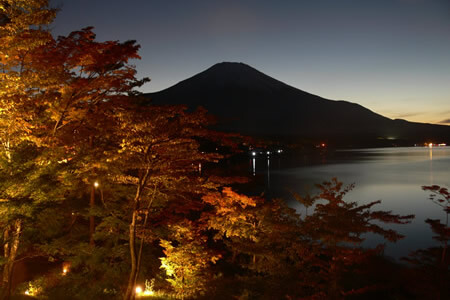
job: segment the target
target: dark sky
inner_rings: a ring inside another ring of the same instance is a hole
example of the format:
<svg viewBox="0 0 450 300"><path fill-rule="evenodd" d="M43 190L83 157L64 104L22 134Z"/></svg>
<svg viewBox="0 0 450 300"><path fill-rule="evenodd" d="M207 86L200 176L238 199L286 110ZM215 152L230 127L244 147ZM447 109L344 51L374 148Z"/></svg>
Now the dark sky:
<svg viewBox="0 0 450 300"><path fill-rule="evenodd" d="M450 119L450 0L298 0L294 1L242 0L203 0L51 0L51 4L62 8L53 26L54 33L60 36L87 26L94 26L99 40L137 40L142 47L140 53L143 60L135 62L140 77L149 76L152 80L142 91L156 91L166 88L203 70L218 62L227 61L244 62L273 77L303 90L331 99L341 99L355 102L391 118L402 118L414 121L438 123Z"/></svg>

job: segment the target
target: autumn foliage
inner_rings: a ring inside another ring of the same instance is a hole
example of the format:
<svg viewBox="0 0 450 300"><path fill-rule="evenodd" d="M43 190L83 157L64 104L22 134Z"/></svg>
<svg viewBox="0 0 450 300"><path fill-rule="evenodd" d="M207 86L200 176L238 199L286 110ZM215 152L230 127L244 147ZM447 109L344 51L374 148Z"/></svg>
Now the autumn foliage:
<svg viewBox="0 0 450 300"><path fill-rule="evenodd" d="M209 118L205 110L188 111L184 106L155 106L135 91L149 79L137 79L132 61L139 58L136 41L97 41L93 28L88 27L57 38L53 37L48 27L57 13L46 0L1 0L0 6L0 224L2 243L2 299L8 299L21 292L53 299L133 299L139 295L135 287L149 281L147 289L157 289L164 298L246 299L338 299L366 294L381 287L375 282L360 280L369 277L366 266L382 254L382 245L369 249L362 247L367 233L376 234L393 243L403 237L396 232L385 228L379 224L407 224L413 217L373 210L378 201L366 204L345 201L344 197L352 188L335 179L317 185L317 195L295 195L296 199L311 211L303 216L280 199L250 196L237 192L248 181L241 178L225 178L214 175L215 163L236 152L242 139L238 135L219 133L209 129ZM435 220L427 220L440 243L438 266L439 273L448 276L448 225ZM432 200L443 207L448 219L448 190L433 185L424 189L436 196ZM15 281L15 269L22 263L39 264L39 270L30 272L22 283ZM419 252L411 259L422 266L430 253ZM446 295L441 283L438 295Z"/></svg>

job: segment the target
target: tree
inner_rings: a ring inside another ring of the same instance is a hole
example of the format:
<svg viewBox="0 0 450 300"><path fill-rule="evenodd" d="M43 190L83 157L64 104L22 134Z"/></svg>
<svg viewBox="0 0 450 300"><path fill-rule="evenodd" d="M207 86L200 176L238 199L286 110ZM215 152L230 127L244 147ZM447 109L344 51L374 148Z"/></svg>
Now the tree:
<svg viewBox="0 0 450 300"><path fill-rule="evenodd" d="M446 188L436 185L430 186L423 186L422 190L430 192L429 198L432 202L441 207L446 215L446 219L445 224L438 219L426 219L425 221L431 228L434 235L433 239L439 242L441 246L416 250L410 253L409 256L403 259L413 265L414 267L411 273L413 274L411 287L414 287L414 291L419 297L432 296L436 299L444 299L449 297L450 291L448 284L450 277L449 268L450 260L447 254L448 242L450 239L450 228L448 224L450 209L450 194Z"/></svg>
<svg viewBox="0 0 450 300"><path fill-rule="evenodd" d="M199 176L198 166L207 162L217 161L222 155L200 151L199 138L207 138L212 133L204 128L208 122L204 111L199 111L192 113L187 113L183 107L147 107L139 106L135 111L123 112L122 117L122 127L118 135L122 141L116 156L110 161L119 167L116 179L118 184L130 185L135 187L135 196L129 203L131 208L129 237L131 268L125 299L133 298L133 292L139 271L144 236L141 237L139 252L136 245L137 231L144 229L148 224L148 219L156 216L148 216L155 204L159 206L160 213L171 214L166 221L176 222L202 207L200 198L203 193L216 187ZM158 194L158 201L153 197L154 193Z"/></svg>
<svg viewBox="0 0 450 300"><path fill-rule="evenodd" d="M210 264L214 264L220 259L221 255L215 251L207 247L208 237L202 231L201 227L189 221L185 221L171 228L174 230L171 236L171 241L167 240L161 240L161 244L165 257L161 257L161 268L164 269L169 278L167 279L175 290L177 295L182 299L192 297L201 293L205 293L208 289L207 283L210 281L213 274L210 270Z"/></svg>
<svg viewBox="0 0 450 300"><path fill-rule="evenodd" d="M76 195L80 186L88 186L92 190L94 180L107 172L106 163L107 158L103 153L118 144L114 138L118 127L117 113L131 104L129 95L135 95L132 89L148 80L136 80L134 67L129 64L129 60L137 58L138 46L132 41L124 42L96 42L91 27L54 40L45 26L54 18L56 11L49 8L46 0L31 1L0 1L1 18L7 18L0 28L0 56L1 60L0 101L0 137L2 144L2 164L1 175L3 184L1 209L4 244L4 253L6 260L3 270L5 297L9 297L14 262L19 253L22 236L31 229L36 217L47 211L51 205L57 205L70 216L71 209L67 207L69 195ZM95 210L91 208L90 217L92 221Z"/></svg>
<svg viewBox="0 0 450 300"><path fill-rule="evenodd" d="M305 216L308 216L308 208L312 206L316 201L318 199L317 196L311 196L309 193L304 196L301 195L295 192L291 192L294 197L296 201L305 206Z"/></svg>
<svg viewBox="0 0 450 300"><path fill-rule="evenodd" d="M45 87L46 83L38 80L34 69L30 67L34 51L51 41L51 36L46 27L53 19L56 12L48 7L48 1L42 0L21 1L3 0L0 4L0 14L1 18L0 31L0 141L3 149L0 154L2 163L0 172L2 173L4 189L2 188L0 213L2 217L1 221L4 243L4 254L5 262L3 268L3 298L9 298L11 291L11 282L15 260L19 254L21 237L24 232L24 221L33 218L34 210L39 207L29 202L41 202L45 189L31 190L42 177L49 174L44 170L39 171L39 158L37 146L31 132L36 126L35 121L38 117L34 100L40 88ZM44 166L47 170L53 166Z"/></svg>
<svg viewBox="0 0 450 300"><path fill-rule="evenodd" d="M331 298L341 298L350 292L344 290L340 283L346 270L364 261L372 255L378 253L382 250L381 246L367 250L360 247L365 238L364 234L369 232L380 235L389 241L394 242L404 237L393 230L385 229L373 222L404 224L409 223L414 215L403 216L395 215L387 211L371 211L372 207L382 201L375 201L361 206L356 202L344 202L344 196L353 189L353 185L345 186L334 177L331 181L316 185L320 191L318 199L326 202L317 204L313 214L305 218L303 226L304 233L311 237L311 241L320 245L316 254L316 261L314 262L320 271L320 279L315 284L321 294ZM368 287L361 287L351 290L351 294L364 292Z"/></svg>
<svg viewBox="0 0 450 300"><path fill-rule="evenodd" d="M271 299L286 296L295 296L302 295L300 286L302 281L297 279L299 269L302 273L307 273L307 264L312 254L309 239L303 234L301 217L281 199L274 199L268 200L261 197L250 197L237 193L228 187L223 187L221 193L217 192L211 193L203 197L203 201L211 207L203 213L202 219L213 233L214 240L224 252L224 259L228 260L222 263L224 270L231 269L233 273L225 274L221 281L229 283L218 289L225 293L229 293L237 296L241 293L263 299ZM234 286L231 291L226 285Z"/></svg>
<svg viewBox="0 0 450 300"><path fill-rule="evenodd" d="M441 263L444 264L446 257L448 242L450 239L449 216L450 212L450 194L447 188L442 187L435 185L432 186L423 186L422 188L423 190L431 192L430 196L430 200L442 208L446 215L446 223L442 224L439 220L435 220L427 219L426 221L431 227L434 233L439 234L435 237L432 237L442 243L443 247L441 258Z"/></svg>
<svg viewBox="0 0 450 300"><path fill-rule="evenodd" d="M140 137L133 134L139 131L140 122L149 117L145 124L151 124L149 129L156 125L149 122L154 115L161 119L174 117L168 114L158 115L163 110L153 111L153 115L144 107L136 105L134 88L146 82L146 79L135 80L135 68L127 63L131 59L139 58L137 51L139 47L132 40L124 43L114 42L96 42L91 28L86 28L80 31L73 32L67 37L60 37L41 51L37 64L44 64L58 76L49 80L53 81L59 89L46 91L52 101L46 102L51 121L47 127L52 133L46 136L45 143L53 148L62 148L66 155L63 160L67 168L73 170L71 178L90 187L91 192L90 203L90 245L93 246L95 237L93 224L94 216L101 217L110 222L113 216L93 208L94 182L101 184L100 199L104 207L106 201L111 202L111 198L105 200L104 196L113 195L115 191L123 190L123 185L138 184L136 196L139 200L147 181L146 177L142 178L139 170L137 175L142 181L129 182L135 173L127 174L131 170L135 170L136 161L130 160L131 153L126 151L124 147L129 145L128 137L133 136L136 142ZM98 225L105 230L105 225L101 220ZM112 201L120 200L116 195ZM139 159L134 155L132 159ZM131 164L126 166L125 161ZM124 198L129 196L121 194ZM116 222L124 220L119 218ZM128 153L130 157L124 157Z"/></svg>

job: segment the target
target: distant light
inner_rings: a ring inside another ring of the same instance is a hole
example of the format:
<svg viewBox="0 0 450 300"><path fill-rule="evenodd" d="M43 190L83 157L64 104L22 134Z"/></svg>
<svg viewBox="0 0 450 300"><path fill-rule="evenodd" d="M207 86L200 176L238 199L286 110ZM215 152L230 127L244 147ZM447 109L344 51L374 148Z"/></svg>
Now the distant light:
<svg viewBox="0 0 450 300"><path fill-rule="evenodd" d="M429 148L432 148L433 146L432 142L431 144L430 142L428 145Z"/></svg>
<svg viewBox="0 0 450 300"><path fill-rule="evenodd" d="M442 143L437 146L446 146L446 144L444 143Z"/></svg>
<svg viewBox="0 0 450 300"><path fill-rule="evenodd" d="M324 143L322 143L321 146L324 147L327 145Z"/></svg>
<svg viewBox="0 0 450 300"><path fill-rule="evenodd" d="M94 183L94 187L96 188L100 185L99 184L96 180Z"/></svg>
<svg viewBox="0 0 450 300"><path fill-rule="evenodd" d="M253 151L252 154L252 156L256 156L256 152Z"/></svg>
<svg viewBox="0 0 450 300"><path fill-rule="evenodd" d="M284 151L280 149L277 150L278 153L282 153Z"/></svg>
<svg viewBox="0 0 450 300"><path fill-rule="evenodd" d="M138 286L137 286L135 290L136 294L141 294L143 290L142 291L142 287Z"/></svg>
<svg viewBox="0 0 450 300"><path fill-rule="evenodd" d="M68 269L67 268L63 268L63 275L66 275L68 271Z"/></svg>
<svg viewBox="0 0 450 300"><path fill-rule="evenodd" d="M267 151L266 154L269 155L272 153L269 151Z"/></svg>
<svg viewBox="0 0 450 300"><path fill-rule="evenodd" d="M26 295L30 295L30 294L29 290L27 290L23 293Z"/></svg>

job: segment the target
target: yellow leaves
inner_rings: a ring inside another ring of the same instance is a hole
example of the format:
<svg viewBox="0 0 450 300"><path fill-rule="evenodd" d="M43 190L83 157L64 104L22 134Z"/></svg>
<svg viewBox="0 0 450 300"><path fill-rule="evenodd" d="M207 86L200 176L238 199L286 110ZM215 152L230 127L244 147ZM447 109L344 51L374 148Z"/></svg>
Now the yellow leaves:
<svg viewBox="0 0 450 300"><path fill-rule="evenodd" d="M5 54L0 52L0 63L3 65L7 63L8 61L9 55Z"/></svg>
<svg viewBox="0 0 450 300"><path fill-rule="evenodd" d="M175 248L169 240L161 240L160 244L164 249L165 257L160 258L161 264L160 268L166 270L167 280L171 284L179 296L186 297L194 296L198 293L206 290L206 284L210 276L209 270L211 263L215 264L222 256L207 247L206 239L201 234L197 232L195 228L191 222L187 221L182 224L173 226L177 233L181 233L176 238L176 246Z"/></svg>
<svg viewBox="0 0 450 300"><path fill-rule="evenodd" d="M241 221L246 221L247 218L243 215L240 214L236 216L232 216L228 217L228 221L232 223L232 224L237 223Z"/></svg>
<svg viewBox="0 0 450 300"><path fill-rule="evenodd" d="M168 259L163 257L161 259L160 257L161 263L161 264L160 268L165 270L167 276L173 276L174 274L174 269L170 264Z"/></svg>
<svg viewBox="0 0 450 300"><path fill-rule="evenodd" d="M215 263L223 257L220 255L215 255L217 256L213 256L211 257L211 261L213 264L217 264Z"/></svg>
<svg viewBox="0 0 450 300"><path fill-rule="evenodd" d="M260 230L257 225L258 221L257 210L251 209L257 205L258 199L238 194L228 187L224 187L221 193L210 193L202 198L204 202L213 206L214 210L212 213L204 217L208 225L208 228L219 231L215 238L216 239L220 239L224 236L228 238L234 238L247 239L253 241L257 241L257 235Z"/></svg>

